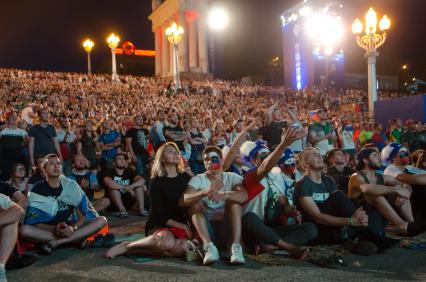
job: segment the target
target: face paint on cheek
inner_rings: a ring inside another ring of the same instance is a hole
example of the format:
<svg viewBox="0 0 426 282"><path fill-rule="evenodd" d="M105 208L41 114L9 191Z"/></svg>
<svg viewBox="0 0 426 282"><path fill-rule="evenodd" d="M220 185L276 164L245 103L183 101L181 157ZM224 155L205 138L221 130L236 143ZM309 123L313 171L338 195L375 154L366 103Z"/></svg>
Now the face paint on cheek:
<svg viewBox="0 0 426 282"><path fill-rule="evenodd" d="M211 164L211 168L214 170L219 170L221 165L221 161L219 155L217 153L213 152L209 153L209 155Z"/></svg>
<svg viewBox="0 0 426 282"><path fill-rule="evenodd" d="M408 157L403 157L405 158L400 158L400 160L401 164L402 164L406 165L410 163L410 158Z"/></svg>

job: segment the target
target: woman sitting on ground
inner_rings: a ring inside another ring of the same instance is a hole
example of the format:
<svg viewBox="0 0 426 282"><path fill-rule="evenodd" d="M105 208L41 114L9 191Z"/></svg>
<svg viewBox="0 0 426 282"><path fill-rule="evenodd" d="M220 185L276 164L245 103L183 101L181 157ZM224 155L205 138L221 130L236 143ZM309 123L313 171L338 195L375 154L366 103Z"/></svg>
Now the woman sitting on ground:
<svg viewBox="0 0 426 282"><path fill-rule="evenodd" d="M17 163L13 165L12 164L11 172L11 176L7 183L14 187L17 190L26 195L30 189L32 185L31 186L28 182L29 179L26 174L26 170L25 166L21 163Z"/></svg>
<svg viewBox="0 0 426 282"><path fill-rule="evenodd" d="M152 170L152 177L149 188L151 199L151 208L145 231L147 237L131 242L126 241L110 249L106 252L105 257L111 259L117 256L127 253L134 253L148 255L175 257L180 257L185 254L186 242L193 236L188 224L186 209L179 207L179 200L187 187L190 177L184 170L183 160L175 143L168 142L160 147L157 152Z"/></svg>

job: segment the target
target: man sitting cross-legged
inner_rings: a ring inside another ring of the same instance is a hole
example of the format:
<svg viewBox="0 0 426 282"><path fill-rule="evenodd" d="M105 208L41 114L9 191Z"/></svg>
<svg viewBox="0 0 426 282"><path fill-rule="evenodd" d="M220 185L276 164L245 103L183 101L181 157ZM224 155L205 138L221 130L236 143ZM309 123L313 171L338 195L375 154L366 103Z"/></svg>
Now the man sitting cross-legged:
<svg viewBox="0 0 426 282"><path fill-rule="evenodd" d="M19 206L11 201L9 198L2 194L0 194L0 259L0 282L6 282L6 276L5 265L16 244L18 232L18 223L21 217L24 213L23 209Z"/></svg>
<svg viewBox="0 0 426 282"><path fill-rule="evenodd" d="M351 228L347 228L348 226L363 227L368 225L368 216L361 208L357 210L351 201L342 191L338 191L334 180L328 176L322 174L325 167L324 161L319 151L312 147L304 150L301 156L301 162L305 175L296 183L295 190L295 200L296 204L301 211L303 221L310 221L316 223L318 230L318 235L314 243L337 243L341 242L348 237L345 231L353 231L353 235L357 235L357 229Z"/></svg>
<svg viewBox="0 0 426 282"><path fill-rule="evenodd" d="M383 234L384 223L385 218L397 227L399 232L409 236L417 235L423 231L419 224L415 223L414 220L410 202L411 188L392 177L387 175L379 175L376 171L381 165L379 152L374 149L363 149L358 154L358 161L357 172L351 176L349 184L348 195L358 207L363 207L367 212L369 216L369 227L372 232L376 234Z"/></svg>
<svg viewBox="0 0 426 282"><path fill-rule="evenodd" d="M107 224L106 217L99 217L82 190L77 183L61 175L62 167L61 163L57 155L51 154L46 156L43 166L46 174L46 180L38 183L34 186L28 197L29 203L26 216L25 223L20 229L20 236L24 239L36 243L42 243L40 253L48 255L51 254L53 249L66 244L75 243L79 243L95 233ZM75 211L79 220L74 219Z"/></svg>
<svg viewBox="0 0 426 282"><path fill-rule="evenodd" d="M203 260L204 266L219 260L219 254L215 244L225 247L228 243L232 243L231 250L231 257L230 262L233 264L244 264L245 261L240 243L241 239L241 204L247 200L247 194L242 185L242 177L233 172L223 172L222 167L222 153L220 148L211 146L206 148L203 153L204 164L207 171L192 178L188 184L188 188L183 195L181 202L182 206L190 207L190 213L192 221L200 237L204 244L204 248L206 252Z"/></svg>

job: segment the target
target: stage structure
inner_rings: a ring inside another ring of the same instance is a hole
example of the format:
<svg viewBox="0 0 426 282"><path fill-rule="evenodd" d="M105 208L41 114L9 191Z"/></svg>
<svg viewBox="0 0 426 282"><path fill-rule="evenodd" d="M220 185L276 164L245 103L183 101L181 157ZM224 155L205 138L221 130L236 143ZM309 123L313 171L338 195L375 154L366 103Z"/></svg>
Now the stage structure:
<svg viewBox="0 0 426 282"><path fill-rule="evenodd" d="M343 8L342 1L323 1L325 0L310 1L306 0L301 3L285 11L281 16L282 22L283 44L283 61L285 84L288 87L299 90L312 85L322 85L322 87L330 87L338 89L344 88L345 84L344 55L341 45L344 29L341 17Z"/></svg>
<svg viewBox="0 0 426 282"><path fill-rule="evenodd" d="M207 16L208 10L208 0L152 0L152 14L148 17L152 22L152 30L155 34L155 75L162 77L172 77L175 67L173 57L173 47L169 42L165 33L166 29L174 22L183 27L184 32L181 40L178 45L178 60L181 77L194 78L202 78L211 77L209 65Z"/></svg>

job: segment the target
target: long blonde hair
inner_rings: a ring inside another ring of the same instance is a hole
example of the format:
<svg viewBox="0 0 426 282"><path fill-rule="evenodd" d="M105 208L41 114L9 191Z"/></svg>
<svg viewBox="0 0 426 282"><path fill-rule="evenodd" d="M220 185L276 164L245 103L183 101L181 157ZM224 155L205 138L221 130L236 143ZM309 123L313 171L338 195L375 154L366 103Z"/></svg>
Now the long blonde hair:
<svg viewBox="0 0 426 282"><path fill-rule="evenodd" d="M164 165L162 160L165 152L166 147L170 146L174 148L179 154L180 156L180 152L178 146L173 142L168 142L164 144L157 150L151 172L151 178L158 177L162 177L167 176L167 173ZM177 172L180 174L185 172L184 167L184 163L182 158L181 156L179 164L176 165Z"/></svg>

